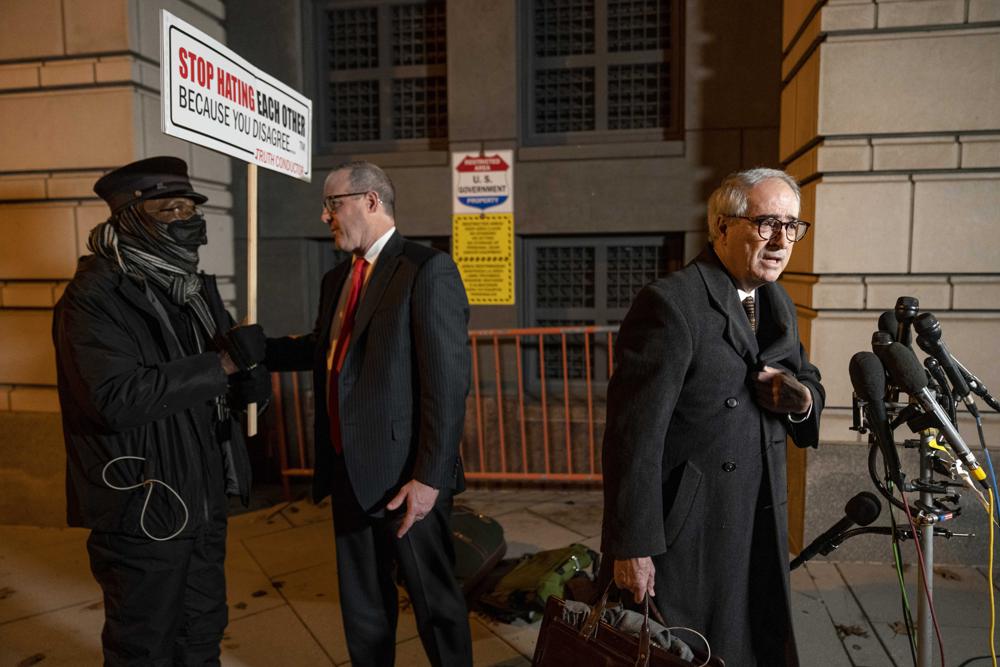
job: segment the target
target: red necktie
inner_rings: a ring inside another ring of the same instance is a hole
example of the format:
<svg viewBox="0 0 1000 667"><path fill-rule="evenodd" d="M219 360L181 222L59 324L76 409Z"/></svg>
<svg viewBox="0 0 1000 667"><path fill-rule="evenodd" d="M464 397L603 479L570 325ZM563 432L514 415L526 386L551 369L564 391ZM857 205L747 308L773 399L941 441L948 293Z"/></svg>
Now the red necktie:
<svg viewBox="0 0 1000 667"><path fill-rule="evenodd" d="M344 310L343 321L337 339L328 374L328 410L331 442L337 454L342 454L342 439L339 416L339 374L342 367L350 340L366 272L369 263L363 258L355 261L352 269L351 288Z"/></svg>

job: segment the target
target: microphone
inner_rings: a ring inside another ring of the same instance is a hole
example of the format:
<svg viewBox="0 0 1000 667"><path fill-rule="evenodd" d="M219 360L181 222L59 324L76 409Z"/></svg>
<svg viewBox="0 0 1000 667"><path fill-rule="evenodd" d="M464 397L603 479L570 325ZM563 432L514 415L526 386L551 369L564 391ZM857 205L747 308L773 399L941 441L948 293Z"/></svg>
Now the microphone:
<svg viewBox="0 0 1000 667"><path fill-rule="evenodd" d="M889 346L894 342L892 335L882 331L873 332L872 339L872 351L883 366L883 371L886 364L886 360L885 356ZM894 403L898 401L899 395L899 389L891 382L889 382L884 395L885 400Z"/></svg>
<svg viewBox="0 0 1000 667"><path fill-rule="evenodd" d="M953 357L953 359L968 383L972 392L980 397L995 411L1000 412L1000 403L990 392L983 382L976 376L957 359Z"/></svg>
<svg viewBox="0 0 1000 667"><path fill-rule="evenodd" d="M945 411L927 388L927 376L912 350L898 343L894 343L889 346L883 359L891 377L905 392L918 401L928 414L933 414L956 457L964 463L974 478L985 488L990 489L985 474Z"/></svg>
<svg viewBox="0 0 1000 667"><path fill-rule="evenodd" d="M919 300L915 297L900 296L897 300L894 310L895 317L897 321L897 329L895 340L906 346L911 346L911 336L910 325L919 311Z"/></svg>
<svg viewBox="0 0 1000 667"><path fill-rule="evenodd" d="M898 324L894 310L886 310L878 317L878 331L888 334L893 342L895 338L898 329Z"/></svg>
<svg viewBox="0 0 1000 667"><path fill-rule="evenodd" d="M966 379L959 369L952 354L943 341L940 323L932 313L925 312L915 319L914 327L917 332L917 343L922 350L936 359L951 383L955 396L964 402L973 415L977 415L978 411L973 400L970 396L971 391Z"/></svg>
<svg viewBox="0 0 1000 667"><path fill-rule="evenodd" d="M924 366L927 370L937 386L941 389L942 393L947 393L948 387L948 381L947 377L936 358L929 356L924 359Z"/></svg>
<svg viewBox="0 0 1000 667"><path fill-rule="evenodd" d="M871 344L871 348L876 357L880 360L888 347L894 340L893 336L883 331L876 331L872 333ZM888 393L884 396L888 397ZM884 366L883 368L883 375L884 373Z"/></svg>
<svg viewBox="0 0 1000 667"><path fill-rule="evenodd" d="M878 348L882 347L886 347L894 341L894 337L888 333L880 330L873 332L871 340L872 351L878 353Z"/></svg>
<svg viewBox="0 0 1000 667"><path fill-rule="evenodd" d="M923 351L937 359L955 390L955 395L962 399L972 414L978 416L978 411L968 392L976 394L989 406L1000 413L1000 405L980 379L978 378L955 357L941 339L941 324L932 313L923 313L914 323L917 333L917 343Z"/></svg>
<svg viewBox="0 0 1000 667"><path fill-rule="evenodd" d="M846 515L830 528L818 537L797 556L790 564L790 571L795 569L818 554L827 555L838 546L835 542L836 538L856 524L860 526L866 526L872 523L879 515L881 511L881 503L875 495L869 492L861 492L847 501L844 511Z"/></svg>
<svg viewBox="0 0 1000 667"><path fill-rule="evenodd" d="M886 388L884 367L874 353L863 351L855 354L850 360L849 372L855 394L865 403L864 408L869 428L882 455L893 483L899 488L903 487L900 462L889 423L884 402Z"/></svg>

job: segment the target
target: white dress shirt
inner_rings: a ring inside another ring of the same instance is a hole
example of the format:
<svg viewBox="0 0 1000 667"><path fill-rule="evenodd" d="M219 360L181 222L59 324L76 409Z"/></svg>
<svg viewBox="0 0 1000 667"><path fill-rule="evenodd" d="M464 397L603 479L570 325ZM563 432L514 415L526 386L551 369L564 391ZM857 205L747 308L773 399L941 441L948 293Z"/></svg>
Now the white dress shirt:
<svg viewBox="0 0 1000 667"><path fill-rule="evenodd" d="M351 269L348 273L348 277L344 282L338 301L330 331L330 339L327 356L327 369L329 370L332 364L333 355L343 323L347 301L350 295L351 283L350 276L355 262L360 260L354 256ZM372 244L363 257L369 264L365 274L361 295L359 298L358 309L363 298L369 282L373 274L375 265L384 247L395 231L394 226Z"/></svg>

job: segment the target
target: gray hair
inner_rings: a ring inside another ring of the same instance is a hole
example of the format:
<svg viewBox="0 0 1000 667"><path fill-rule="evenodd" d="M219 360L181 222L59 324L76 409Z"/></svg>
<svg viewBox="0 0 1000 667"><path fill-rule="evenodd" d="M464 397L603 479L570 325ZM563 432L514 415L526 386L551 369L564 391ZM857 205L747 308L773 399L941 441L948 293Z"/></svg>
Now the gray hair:
<svg viewBox="0 0 1000 667"><path fill-rule="evenodd" d="M375 164L364 161L355 161L339 164L330 171L331 174L342 171L347 171L351 190L359 192L375 192L378 196L386 213L390 218L394 219L395 189L391 180L385 172Z"/></svg>
<svg viewBox="0 0 1000 667"><path fill-rule="evenodd" d="M708 234L710 242L714 242L719 235L718 222L720 216L745 216L749 206L749 192L758 184L767 180L779 180L787 184L794 194L797 201L801 202L800 190L796 181L784 171L765 167L757 167L750 169L732 173L725 178L720 185L711 195L708 201Z"/></svg>

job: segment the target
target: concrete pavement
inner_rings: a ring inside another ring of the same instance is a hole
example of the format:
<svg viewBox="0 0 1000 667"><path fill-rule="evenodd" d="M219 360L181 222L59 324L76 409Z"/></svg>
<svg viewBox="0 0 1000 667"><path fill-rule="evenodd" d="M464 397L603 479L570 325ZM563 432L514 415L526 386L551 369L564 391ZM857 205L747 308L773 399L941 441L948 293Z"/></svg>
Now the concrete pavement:
<svg viewBox="0 0 1000 667"><path fill-rule="evenodd" d="M329 506L300 500L231 517L227 563L230 621L223 644L223 664L230 667L284 665L349 665L343 636ZM87 530L0 526L0 665L99 665L103 608L100 591L90 575L85 546ZM889 563L831 562L820 557L792 574L794 622L803 665L825 667L873 667L911 664L902 619L895 571ZM577 542L598 548L602 497L599 491L471 490L459 497L461 502L498 519L505 529L509 557ZM949 666L988 652L989 602L985 567L937 566L934 577L937 607ZM471 613L476 666L509 667L529 664L540 624L501 624ZM417 636L413 615L404 596L401 600L397 665L420 666L428 664ZM906 569L910 602L916 615L915 565ZM912 550L906 551L906 562L914 563ZM987 659L971 665L988 665Z"/></svg>

